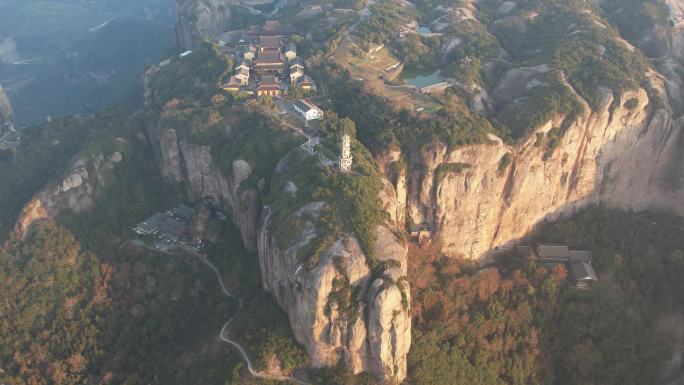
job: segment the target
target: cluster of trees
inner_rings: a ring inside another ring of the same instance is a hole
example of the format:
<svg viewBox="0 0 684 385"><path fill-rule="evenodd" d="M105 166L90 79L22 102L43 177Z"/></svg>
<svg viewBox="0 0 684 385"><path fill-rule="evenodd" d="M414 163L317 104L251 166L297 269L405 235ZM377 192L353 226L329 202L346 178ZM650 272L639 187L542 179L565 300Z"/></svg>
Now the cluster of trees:
<svg viewBox="0 0 684 385"><path fill-rule="evenodd" d="M402 26L411 22L415 17L415 12L412 7L408 7L397 0L379 2L373 5L371 10L372 14L368 19L360 24L355 32L359 35L362 45L368 47L372 44L383 44L394 39Z"/></svg>
<svg viewBox="0 0 684 385"><path fill-rule="evenodd" d="M352 150L354 154L353 173L341 174L331 167L320 167L316 159L303 154L292 154L288 160L288 169L286 173L275 175L271 184L271 193L266 199L273 206L275 223L288 223L285 227L294 228L295 218L286 219L293 211L310 202L321 201L327 202L318 222L319 239L301 251L308 267L316 266L319 256L333 240L345 231L356 236L373 265L373 253L372 246L375 240L375 225L384 223L387 219L378 195L382 187L379 171L370 153L355 137L355 123L349 119L337 117L334 113L329 112L322 127L323 141L319 150L333 159L339 152L339 144L341 136L346 133L352 138ZM294 194L285 193L285 183L293 182L298 189Z"/></svg>
<svg viewBox="0 0 684 385"><path fill-rule="evenodd" d="M263 113L256 107L247 105L247 108L239 112L236 120L229 133L224 130L221 138L217 138L211 145L213 154L218 161L219 165L228 176L233 174L233 161L240 159L248 162L252 170L250 177L247 181L243 182L244 187L250 186L255 188L259 179L265 178L267 185L279 161L284 157L287 152L296 147L299 143L298 139L289 131L283 127L274 118Z"/></svg>
<svg viewBox="0 0 684 385"><path fill-rule="evenodd" d="M395 44L394 51L403 62L406 69L418 70L436 68L438 59L438 54L440 46L440 39L436 37L423 37L418 34L411 33L407 35L405 40Z"/></svg>
<svg viewBox="0 0 684 385"><path fill-rule="evenodd" d="M4 362L0 381L9 384L47 384L108 383L136 384L161 383L192 383L219 382L228 376L228 369L221 365L228 357L228 349L215 341L215 334L232 310L232 304L223 298L211 275L196 260L142 253L135 254L121 251L104 254L81 248L81 244L72 233L54 221L39 222L26 240L10 239L0 251L0 291L4 316L0 322L0 361Z"/></svg>
<svg viewBox="0 0 684 385"><path fill-rule="evenodd" d="M544 353L541 342L544 321L555 302L555 298L565 274L563 269L550 270L531 264L516 264L477 271L471 266L453 259L440 258L427 251L418 258L411 258L409 275L412 285L412 310L414 317L414 338L409 357L409 384L544 384L550 375L543 367Z"/></svg>
<svg viewBox="0 0 684 385"><path fill-rule="evenodd" d="M456 78L461 82L468 84L475 82L479 82L482 75L482 63L498 54L499 45L495 37L490 34L483 25L476 21L472 20L467 20L462 22L453 24L446 31L453 34L462 41L448 53L446 73ZM471 59L468 63L463 61L467 58Z"/></svg>
<svg viewBox="0 0 684 385"><path fill-rule="evenodd" d="M684 221L659 214L627 212L592 206L571 217L540 225L528 241L568 244L571 248L592 250L600 282L586 290L576 289L566 277L568 273L563 265L552 267L506 258L499 261L496 266L478 270L466 263L439 257L427 250L416 252L421 258L410 258L409 274L412 284L414 327L414 340L409 357L409 384L628 384L657 383L672 373L667 371L665 363L672 355L674 330L661 327L665 321L680 313L684 305L683 284L678 278L684 271Z"/></svg>
<svg viewBox="0 0 684 385"><path fill-rule="evenodd" d="M0 161L0 173L3 181L0 185L0 240L4 239L14 225L18 213L21 208L39 188L43 186L53 175L61 171L76 153L87 136L87 131L95 120L88 118L71 118L69 119L57 119L50 123L30 127L21 132L25 139L15 157Z"/></svg>
<svg viewBox="0 0 684 385"><path fill-rule="evenodd" d="M330 94L335 109L342 117L353 117L357 128L357 137L371 152L378 153L390 148L414 149L436 141L441 141L452 148L468 144L480 143L485 140L488 133L496 132L495 128L485 118L471 113L463 101L454 92L447 92L442 102L444 107L439 113L428 116L419 116L406 109L395 109L380 96L364 88L364 84L352 79L350 73L333 61L320 61L318 66L313 69ZM499 135L506 137L505 131Z"/></svg>
<svg viewBox="0 0 684 385"><path fill-rule="evenodd" d="M600 87L606 87L618 94L637 87L644 75L646 67L645 60L638 52L632 51L619 41L619 37L615 31L601 25L594 14L584 12L588 4L573 2L568 3L553 1L526 6L524 11L533 10L540 13L524 31L514 26L499 26L492 30L503 46L513 57L515 61L537 60L541 59L552 64L555 69L563 71L574 88L594 108L598 107L601 99Z"/></svg>
<svg viewBox="0 0 684 385"><path fill-rule="evenodd" d="M643 38L644 31L654 27L666 27L669 23L670 12L666 3L655 0L608 0L600 4L601 11L605 14L606 18L620 30L621 34L631 41L637 41Z"/></svg>
<svg viewBox="0 0 684 385"><path fill-rule="evenodd" d="M160 72L152 76L149 85L152 92L152 100L155 106L159 108L173 99L180 99L199 100L203 97L210 96L215 92L220 82L232 71L234 64L230 57L220 52L216 45L206 42L193 49L193 53L185 57L174 59L170 64L162 68Z"/></svg>

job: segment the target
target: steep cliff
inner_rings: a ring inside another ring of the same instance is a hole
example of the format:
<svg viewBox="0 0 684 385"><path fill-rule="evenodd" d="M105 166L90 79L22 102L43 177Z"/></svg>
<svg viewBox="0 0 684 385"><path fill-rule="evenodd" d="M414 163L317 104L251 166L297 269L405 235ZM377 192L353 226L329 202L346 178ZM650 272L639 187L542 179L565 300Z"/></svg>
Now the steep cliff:
<svg viewBox="0 0 684 385"><path fill-rule="evenodd" d="M239 227L245 246L252 251L256 251L257 228L261 211L261 201L258 191L253 188L241 189L241 183L251 176L252 170L246 161L238 159L234 160L232 164L233 169L231 174L225 174L219 168L212 154L210 146L191 143L186 139L179 138L176 130L155 126L149 130L153 148L156 153L162 175L173 181L186 183L189 196L196 201L209 198L228 211L234 222Z"/></svg>
<svg viewBox="0 0 684 385"><path fill-rule="evenodd" d="M604 89L599 109L593 110L584 102L585 112L566 127L556 147L549 148L548 136L558 134L566 116L558 116L539 127L526 139L514 145L507 145L492 135L488 143L449 149L442 143L436 142L410 154L403 154L409 160L407 169L395 182L396 196L406 197L405 204L408 221L431 233L431 240L440 244L443 252L472 259L482 258L491 250L523 236L540 220L571 212L578 207L591 203L601 202L627 209L657 209L684 215L684 159L680 150L683 142L682 121L674 118L668 105L655 105L643 89L627 92L616 98L609 89ZM662 80L652 74L649 86L652 97L667 101ZM385 169L393 161L398 161L402 154L395 152L384 157Z"/></svg>
<svg viewBox="0 0 684 385"><path fill-rule="evenodd" d="M123 153L117 150L107 157L101 152L90 155L82 155L73 161L62 178L57 179L46 186L25 205L17 222L16 230L19 236L23 236L35 220L47 218L54 218L63 210L70 210L77 213L92 209L96 193L106 185L112 182L111 174L115 166L123 160ZM120 147L126 147L125 141L121 139L117 141Z"/></svg>
<svg viewBox="0 0 684 385"><path fill-rule="evenodd" d="M194 45L202 41L206 38L212 37L229 30L232 22L232 15L230 6L236 3L232 0L177 0L176 34L177 42L182 49L192 49Z"/></svg>
<svg viewBox="0 0 684 385"><path fill-rule="evenodd" d="M401 381L406 377L406 359L411 341L410 288L407 278L407 247L390 222L374 226L374 240L371 259L354 235L345 232L329 237L321 218L333 202L315 201L306 204L279 221L272 205L267 207L261 223L258 241L263 287L272 293L278 303L288 314L295 336L307 349L315 366L334 366L341 358L354 373L365 371L373 373L386 381L393 379ZM286 157L279 167L289 191L283 191L281 199L288 200L287 195L297 195L300 187L290 179L288 168L283 162L292 161L292 157ZM320 254L315 264L307 262L312 252Z"/></svg>
<svg viewBox="0 0 684 385"><path fill-rule="evenodd" d="M301 190L314 188L294 183L298 167L312 167L313 172L331 167L310 158L296 145L277 165L275 170L266 170L268 175L256 175L257 164L252 160L236 158L227 160L231 168L220 167L227 159L217 159L217 144L196 144L173 128L165 128L163 119L156 125L147 128L162 173L167 179L185 183L189 195L196 201L210 199L227 211L240 230L245 246L258 252L263 286L287 313L296 339L306 347L314 366L333 366L341 359L356 373L364 371L374 373L386 381L406 378L406 358L411 342L410 291L406 277L407 249L392 221L376 226L371 259L367 254L356 237L346 230L331 234L322 229L321 215L333 201L308 200ZM391 193L383 199L386 207L397 206ZM239 136L240 127L227 127L225 133ZM285 187L280 190L274 181L269 188L265 179L282 181ZM235 138L226 142L226 149L241 145ZM318 255L314 263L306 263L313 253ZM258 136L254 127L247 127L251 136ZM258 139L249 139L249 146L253 147ZM281 212L276 220L275 210ZM265 190L270 190L267 200Z"/></svg>

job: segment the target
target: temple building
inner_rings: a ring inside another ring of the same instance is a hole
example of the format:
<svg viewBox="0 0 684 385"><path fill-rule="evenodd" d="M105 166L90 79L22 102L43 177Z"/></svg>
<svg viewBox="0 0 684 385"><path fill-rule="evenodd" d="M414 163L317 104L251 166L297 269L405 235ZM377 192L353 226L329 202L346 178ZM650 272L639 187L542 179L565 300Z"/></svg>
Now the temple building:
<svg viewBox="0 0 684 385"><path fill-rule="evenodd" d="M259 82L258 86L255 93L259 96L265 95L270 96L278 96L282 94L282 89L279 83L277 82L275 77L271 76L263 76Z"/></svg>

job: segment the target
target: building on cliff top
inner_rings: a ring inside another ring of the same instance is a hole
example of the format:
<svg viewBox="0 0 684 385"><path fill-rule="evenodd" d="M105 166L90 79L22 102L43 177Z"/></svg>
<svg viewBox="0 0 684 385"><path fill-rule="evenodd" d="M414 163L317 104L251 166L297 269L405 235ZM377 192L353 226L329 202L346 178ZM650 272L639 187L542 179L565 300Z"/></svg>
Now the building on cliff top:
<svg viewBox="0 0 684 385"><path fill-rule="evenodd" d="M293 103L293 107L295 111L301 115L306 121L313 120L322 119L324 114L322 110L317 106L310 102L304 99L298 99Z"/></svg>

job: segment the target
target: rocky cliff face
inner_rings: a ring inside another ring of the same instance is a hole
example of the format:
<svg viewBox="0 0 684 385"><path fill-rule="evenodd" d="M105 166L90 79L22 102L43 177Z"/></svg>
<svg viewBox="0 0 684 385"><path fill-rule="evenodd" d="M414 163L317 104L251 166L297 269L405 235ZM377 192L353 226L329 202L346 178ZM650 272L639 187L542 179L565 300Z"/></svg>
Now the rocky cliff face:
<svg viewBox="0 0 684 385"><path fill-rule="evenodd" d="M571 212L578 207L593 202L603 202L619 207L635 209L656 209L684 215L684 159L680 150L684 141L681 119L675 119L668 106L656 106L643 89L626 93L617 99L610 90L605 89L600 109L593 111L584 103L586 112L567 128L557 148L550 153L538 142L537 135L543 136L554 127L560 127L565 117L560 116L538 128L530 138L514 146L508 146L492 135L488 143L449 150L442 143L435 143L411 154L390 153L383 157L384 167L403 156L409 159L408 168L395 181L395 193L400 199L399 206L405 206L407 219L431 233L431 241L439 243L446 254L473 259L484 258L491 249L522 237L536 223L543 219ZM667 100L662 80L652 74L650 79L652 91L662 100ZM450 167L455 164L468 165L459 167ZM507 166L504 156L511 160Z"/></svg>
<svg viewBox="0 0 684 385"><path fill-rule="evenodd" d="M10 102L8 98L1 85L0 86L0 125L3 125L7 123L14 123L14 113Z"/></svg>
<svg viewBox="0 0 684 385"><path fill-rule="evenodd" d="M111 173L116 165L123 160L123 152L116 151L110 156L106 156L100 153L90 156L81 156L72 163L62 179L58 179L44 188L24 207L17 223L16 230L20 237L24 235L34 221L45 218L54 218L63 210L69 210L78 213L91 209L96 192L108 183L111 183ZM122 139L118 140L123 143Z"/></svg>
<svg viewBox="0 0 684 385"><path fill-rule="evenodd" d="M284 235L276 230L269 210L265 214L260 231L258 243L263 287L272 293L280 306L287 311L295 337L306 347L315 366L334 366L341 358L354 373L365 371L374 373L386 381L393 379L400 381L406 377L407 357L411 339L410 288L406 277L407 249L392 232L383 226L376 227L377 237L374 249L377 260L388 263L381 273L372 273L367 264L367 260L356 238L346 235L336 239L322 255L318 264L310 271L296 258L299 251L318 237L315 224L326 202L312 202L291 215L304 221L301 232L292 239L283 241Z"/></svg>
<svg viewBox="0 0 684 385"><path fill-rule="evenodd" d="M236 3L232 0L177 0L176 34L178 43L181 48L186 50L191 49L196 44L207 38L212 37L229 30L232 22L232 15L230 10L230 6Z"/></svg>
<svg viewBox="0 0 684 385"><path fill-rule="evenodd" d="M187 183L188 192L195 199L211 198L230 212L233 220L240 229L245 245L258 252L264 289L272 293L277 302L287 313L297 340L304 345L316 366L334 365L342 358L355 373L366 371L374 373L386 380L406 378L406 358L410 345L409 285L406 279L407 249L387 227L378 226L375 253L377 260L389 264L384 268L372 273L357 240L349 235L340 236L322 255L318 264L311 270L306 269L297 257L299 251L319 237L314 224L326 202L312 202L291 213L291 217L301 218L304 224L296 235L286 235L272 219L269 208L263 205L259 190L242 186L253 172L248 162L238 159L233 161L231 173L223 173L217 166L208 146L197 145L180 138L176 130L156 126L150 129L150 137L155 146L162 173L171 180ZM341 305L335 300L343 289L353 293L350 304ZM392 208L396 203L388 202Z"/></svg>
<svg viewBox="0 0 684 385"><path fill-rule="evenodd" d="M261 201L258 190L252 188L246 189L241 188L242 182L251 176L252 171L248 163L243 160L235 160L232 165L233 169L231 175L224 174L219 168L214 160L209 146L193 144L184 139L179 138L176 130L156 126L151 128L149 132L155 154L158 160L162 174L170 180L187 183L188 194L195 200L211 199L229 212L234 222L240 229L245 246L252 251L256 250L257 229L261 212Z"/></svg>

